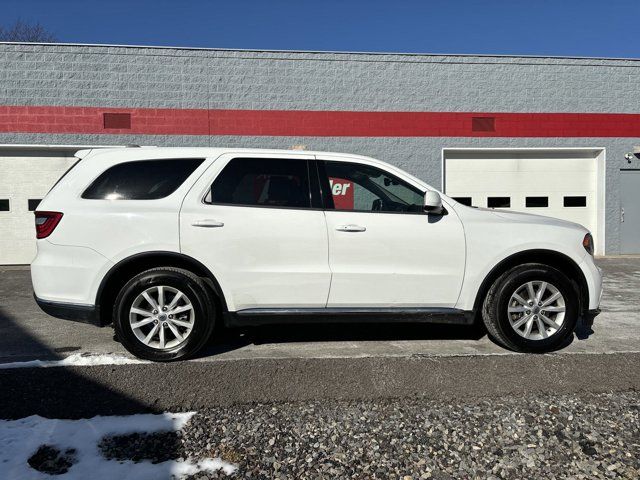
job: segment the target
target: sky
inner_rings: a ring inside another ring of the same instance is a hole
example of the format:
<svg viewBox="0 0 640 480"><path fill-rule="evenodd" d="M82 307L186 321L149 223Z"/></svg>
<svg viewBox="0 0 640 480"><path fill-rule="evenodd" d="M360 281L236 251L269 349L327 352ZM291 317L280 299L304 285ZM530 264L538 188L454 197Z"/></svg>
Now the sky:
<svg viewBox="0 0 640 480"><path fill-rule="evenodd" d="M29 22L39 22L64 42L246 49L394 52L538 55L640 58L640 30L636 24L640 19L640 0L316 0L0 0L0 24L7 26L19 19Z"/></svg>

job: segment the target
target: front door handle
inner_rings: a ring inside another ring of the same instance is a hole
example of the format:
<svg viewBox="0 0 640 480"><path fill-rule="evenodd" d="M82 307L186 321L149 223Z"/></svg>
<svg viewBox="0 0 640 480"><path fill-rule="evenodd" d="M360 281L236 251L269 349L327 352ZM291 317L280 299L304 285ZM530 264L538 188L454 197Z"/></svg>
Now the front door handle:
<svg viewBox="0 0 640 480"><path fill-rule="evenodd" d="M209 228L214 228L223 227L225 223L210 219L203 219L205 220L200 220L193 223L192 222L192 226L198 227Z"/></svg>
<svg viewBox="0 0 640 480"><path fill-rule="evenodd" d="M337 231L350 232L362 232L366 231L366 227L353 224L348 224L350 225L345 225L337 226L336 229Z"/></svg>

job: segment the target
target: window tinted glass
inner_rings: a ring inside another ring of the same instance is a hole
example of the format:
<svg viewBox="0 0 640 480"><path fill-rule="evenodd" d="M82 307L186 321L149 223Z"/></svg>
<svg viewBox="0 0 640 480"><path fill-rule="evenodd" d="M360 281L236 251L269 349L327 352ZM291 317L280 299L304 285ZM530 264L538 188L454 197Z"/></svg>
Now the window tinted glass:
<svg viewBox="0 0 640 480"><path fill-rule="evenodd" d="M586 196L565 196L564 199L564 207L586 207Z"/></svg>
<svg viewBox="0 0 640 480"><path fill-rule="evenodd" d="M325 166L326 174L328 178L330 191L336 210L373 211L380 212L423 212L424 194L418 189L380 169L366 165L353 163L326 161Z"/></svg>
<svg viewBox="0 0 640 480"><path fill-rule="evenodd" d="M99 176L83 193L82 198L88 199L131 200L147 200L163 198L174 192L203 161L203 159L168 159L166 160L156 160L136 161L119 164L108 169Z"/></svg>
<svg viewBox="0 0 640 480"><path fill-rule="evenodd" d="M472 206L472 197L453 197L453 199L462 204L468 206Z"/></svg>
<svg viewBox="0 0 640 480"><path fill-rule="evenodd" d="M35 211L41 201L41 199L28 199L28 210L31 211Z"/></svg>
<svg viewBox="0 0 640 480"><path fill-rule="evenodd" d="M548 197L526 197L526 207L531 208L535 208L548 207Z"/></svg>
<svg viewBox="0 0 640 480"><path fill-rule="evenodd" d="M510 197L488 197L487 200L487 206L490 208L510 208Z"/></svg>
<svg viewBox="0 0 640 480"><path fill-rule="evenodd" d="M0 211L10 211L10 204L9 199L0 199Z"/></svg>
<svg viewBox="0 0 640 480"><path fill-rule="evenodd" d="M230 161L214 181L206 201L212 203L259 206L306 208L311 207L310 198L308 164L307 160L291 159L249 158L237 158Z"/></svg>

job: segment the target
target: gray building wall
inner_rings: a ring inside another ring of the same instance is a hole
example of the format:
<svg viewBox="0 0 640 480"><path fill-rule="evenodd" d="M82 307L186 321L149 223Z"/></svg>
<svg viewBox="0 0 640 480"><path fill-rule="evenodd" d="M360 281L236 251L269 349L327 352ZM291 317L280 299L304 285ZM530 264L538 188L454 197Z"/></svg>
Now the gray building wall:
<svg viewBox="0 0 640 480"><path fill-rule="evenodd" d="M478 56L241 51L192 49L57 45L0 44L0 105L14 105L242 109L381 111L640 113L640 61L627 60ZM434 137L425 138L289 137L257 137L11 133L0 133L0 143L75 144L138 144L184 146L245 146L289 148L294 145L306 145L309 149L341 151L370 155L397 165L437 186L441 186L441 148L464 147L606 147L606 243L607 253L619 253L620 168L629 166L623 156L640 142L640 138L474 138Z"/></svg>

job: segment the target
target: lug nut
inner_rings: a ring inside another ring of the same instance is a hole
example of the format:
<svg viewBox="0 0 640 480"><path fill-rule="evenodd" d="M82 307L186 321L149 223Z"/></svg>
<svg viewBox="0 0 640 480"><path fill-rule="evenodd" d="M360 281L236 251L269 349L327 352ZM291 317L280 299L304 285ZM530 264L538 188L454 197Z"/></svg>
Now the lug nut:
<svg viewBox="0 0 640 480"><path fill-rule="evenodd" d="M168 316L169 319L172 319L173 317L172 313L171 315L170 313Z"/></svg>
<svg viewBox="0 0 640 480"><path fill-rule="evenodd" d="M157 314L159 312L157 310L153 310L153 314Z"/></svg>
<svg viewBox="0 0 640 480"><path fill-rule="evenodd" d="M540 313L540 315L545 315L545 311L541 310Z"/></svg>
<svg viewBox="0 0 640 480"><path fill-rule="evenodd" d="M539 302L538 305L539 306L541 307L542 306L542 302Z"/></svg>
<svg viewBox="0 0 640 480"><path fill-rule="evenodd" d="M529 301L528 303L531 307L533 305L533 301Z"/></svg>
<svg viewBox="0 0 640 480"><path fill-rule="evenodd" d="M163 327L167 328L166 327L168 326L167 322L163 322L162 326L163 324Z"/></svg>
<svg viewBox="0 0 640 480"><path fill-rule="evenodd" d="M158 324L158 320L156 319L153 321L154 325L157 325Z"/></svg>
<svg viewBox="0 0 640 480"><path fill-rule="evenodd" d="M161 310L166 311L167 309L167 307L165 306L161 308L163 309Z"/></svg>
<svg viewBox="0 0 640 480"><path fill-rule="evenodd" d="M526 313L525 311L526 315L530 315L531 311L530 310L526 310Z"/></svg>
<svg viewBox="0 0 640 480"><path fill-rule="evenodd" d="M537 320L538 318L537 314L536 316L535 314L533 317L534 320Z"/></svg>

